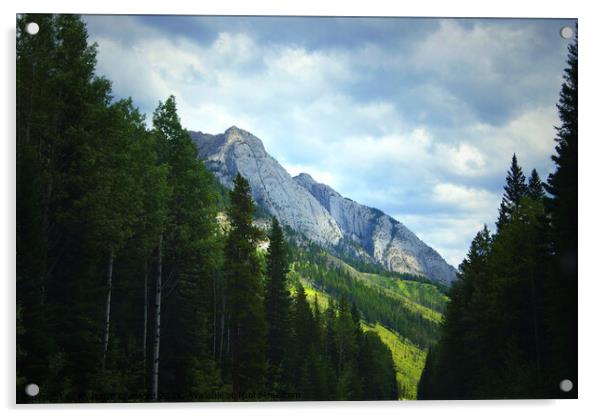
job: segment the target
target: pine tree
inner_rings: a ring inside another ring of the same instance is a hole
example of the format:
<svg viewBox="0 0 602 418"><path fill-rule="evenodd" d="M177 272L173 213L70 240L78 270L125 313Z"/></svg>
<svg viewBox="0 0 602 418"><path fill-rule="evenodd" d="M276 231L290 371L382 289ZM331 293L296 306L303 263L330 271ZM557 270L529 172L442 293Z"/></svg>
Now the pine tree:
<svg viewBox="0 0 602 418"><path fill-rule="evenodd" d="M49 217L52 195L53 157L50 152L52 143L50 133L53 129L51 122L58 109L52 106L54 93L52 73L55 67L55 55L56 49L54 21L52 15L31 15L26 14L17 18L16 103L17 120L16 127L16 274L17 304L19 308L20 328L27 331L17 334L17 346L21 354L17 359L17 367L19 374L32 381L43 382L48 374L47 365L54 341L48 330L49 321L47 293L49 268L52 264L50 250L55 244L48 233ZM25 30L26 23L34 19L46 30L35 36L29 36ZM18 387L18 400L24 395L23 387Z"/></svg>
<svg viewBox="0 0 602 418"><path fill-rule="evenodd" d="M133 236L135 226L142 214L143 208L143 195L142 172L148 166L140 166L144 161L144 149L139 146L140 139L145 133L143 116L134 108L131 99L116 102L99 114L94 122L94 131L100 133L91 138L81 152L81 160L79 173L82 177L83 195L73 206L79 211L78 216L84 219L89 219L88 229L92 239L97 247L94 251L106 255L106 281L105 320L103 333L102 364L104 369L110 337L110 332L114 261L128 240Z"/></svg>
<svg viewBox="0 0 602 418"><path fill-rule="evenodd" d="M17 139L18 191L17 262L24 284L18 288L18 298L23 304L23 324L29 335L24 335L25 351L35 360L25 367L29 378L44 386L47 379L62 375L70 377L47 385L46 396L60 398L76 396L75 387L94 388L102 355L103 313L105 305L99 281L103 281L109 253L97 254L93 237L97 228L88 228L89 216L84 216L78 203L91 195L86 188L90 180L82 168L89 160L89 147L103 134L95 128L107 116L110 97L110 82L95 75L96 47L88 44L85 24L76 15L24 15L18 21L17 60ZM44 30L34 37L24 32L24 24L31 19L38 22Z"/></svg>
<svg viewBox="0 0 602 418"><path fill-rule="evenodd" d="M337 360L336 369L338 377L338 386L337 390L338 398L342 400L354 400L361 399L362 391L359 375L358 364L359 347L358 340L358 328L359 324L354 320L348 300L344 297L340 298L338 308L338 314L335 321L334 334L334 343L337 353Z"/></svg>
<svg viewBox="0 0 602 418"><path fill-rule="evenodd" d="M360 350L358 359L359 367L358 372L360 376L362 392L361 397L362 400L377 400L398 399L395 369L391 352L375 332L371 332L362 333L360 341Z"/></svg>
<svg viewBox="0 0 602 418"><path fill-rule="evenodd" d="M460 265L458 279L453 283L448 295L450 299L445 312L445 322L441 330L441 339L437 347L437 362L434 368L426 371L432 375L430 393L440 399L470 399L474 394L478 375L477 371L485 362L485 357L490 356L489 351L482 353L480 344L474 341L470 345L466 343L472 339L479 341L486 341L481 335L489 331L488 326L479 328L479 324L486 324L489 319L488 314L488 294L490 269L487 260L492 250L492 238L487 227L478 232L472 242L467 256ZM429 396L429 391L418 396Z"/></svg>
<svg viewBox="0 0 602 418"><path fill-rule="evenodd" d="M434 388L435 382L435 378L433 375L435 368L435 355L433 349L429 348L426 358L425 363L417 388L417 400L433 400L438 399Z"/></svg>
<svg viewBox="0 0 602 418"><path fill-rule="evenodd" d="M302 395L307 396L302 391L303 370L306 365L306 355L309 348L315 341L312 341L312 325L313 319L311 309L307 300L307 296L305 290L299 282L296 286L291 312L291 320L292 330L291 341L287 355L286 365L290 389L301 391Z"/></svg>
<svg viewBox="0 0 602 418"><path fill-rule="evenodd" d="M533 169L529 178L528 184L527 195L530 198L537 201L543 201L545 194L544 186L542 182L536 169Z"/></svg>
<svg viewBox="0 0 602 418"><path fill-rule="evenodd" d="M289 314L291 301L287 285L287 275L289 267L286 244L285 244L283 232L277 220L273 217L271 230L269 236L270 241L267 258L267 272L265 296L265 314L267 326L267 336L266 359L269 365L268 387L273 390L282 390L283 362L289 341L290 327Z"/></svg>
<svg viewBox="0 0 602 418"><path fill-rule="evenodd" d="M171 95L164 103L160 103L153 115L153 133L157 142L159 160L169 167L167 182L171 192L167 204L167 220L161 244L161 267L166 279L156 290L161 292L161 310L155 314L155 334L159 333L164 343L156 337L155 347L163 347L160 357L155 356L154 364L161 362L156 373L161 373L163 398L172 399L186 393L193 399L204 393L208 393L220 385L209 345L209 304L212 275L218 263L217 256L218 247L216 229L217 197L213 185L213 179L202 162L198 160L196 148L187 131L182 127L178 116L175 98ZM157 396L157 384L153 383L153 397Z"/></svg>
<svg viewBox="0 0 602 418"><path fill-rule="evenodd" d="M515 153L512 158L511 167L506 176L506 184L504 187L504 193L501 205L499 211L499 215L496 224L498 231L508 222L513 210L519 206L522 198L526 195L528 190L524 174L523 174L522 169L518 164Z"/></svg>
<svg viewBox="0 0 602 418"><path fill-rule="evenodd" d="M228 235L225 249L224 272L226 287L228 318L228 326L230 338L230 372L234 400L240 399L241 395L251 395L263 389L265 369L265 337L266 329L260 279L261 272L256 246L261 233L253 224L254 207L248 182L238 173L234 181L234 189L231 194L231 206L228 212L231 228Z"/></svg>
<svg viewBox="0 0 602 418"><path fill-rule="evenodd" d="M551 253L553 257L553 272L546 282L548 314L547 322L549 333L554 336L549 343L549 363L546 367L550 373L550 388L556 387L561 379L570 379L575 385L577 381L577 253L578 221L578 46L577 36L574 42L568 48L568 66L564 72L564 82L561 89L559 102L557 106L562 126L557 128L555 153L552 157L557 169L549 175L546 187L549 197L545 202L550 221ZM576 388L566 396L575 397L577 392Z"/></svg>

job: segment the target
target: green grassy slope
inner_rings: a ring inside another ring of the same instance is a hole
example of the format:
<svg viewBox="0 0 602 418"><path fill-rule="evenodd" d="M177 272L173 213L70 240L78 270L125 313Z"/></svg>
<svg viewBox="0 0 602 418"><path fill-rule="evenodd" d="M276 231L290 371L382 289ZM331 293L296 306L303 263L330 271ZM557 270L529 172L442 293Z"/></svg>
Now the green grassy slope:
<svg viewBox="0 0 602 418"><path fill-rule="evenodd" d="M321 290L337 300L344 297L357 306L364 320L370 323L378 323L398 333L423 349L435 344L439 339L438 329L442 319L442 311L446 298L437 286L421 281L407 280L396 277L391 277L380 274L360 272L346 263L322 250L311 248L297 248L292 267L292 273L304 278L310 282L313 288Z"/></svg>
<svg viewBox="0 0 602 418"><path fill-rule="evenodd" d="M373 294L378 296L384 305L398 306L400 312L421 317L421 321L411 323L410 325L429 328L423 331L429 335L437 335L439 325L442 320L442 314L447 298L436 286L427 283L407 280L371 273L360 272L339 259L328 255L322 266L327 270L331 268L342 270L350 276L355 285L343 287L353 293L372 289L378 292ZM371 305L359 306L363 317L362 325L365 330L374 331L391 350L396 369L396 374L401 399L416 399L416 389L426 358L426 347L421 346L400 331L384 325L378 319L378 314L362 311ZM292 267L291 278L301 282L306 290L310 302L317 298L319 308L323 311L327 307L330 299L337 299L343 292L335 294L336 287L324 286L324 278L310 276L326 275L322 269L300 268L299 261ZM350 294L351 298L361 299L358 295ZM423 334L407 333L413 337ZM366 321L366 317L370 317L370 321Z"/></svg>
<svg viewBox="0 0 602 418"><path fill-rule="evenodd" d="M396 375L401 399L408 399L412 400L416 399L417 391L417 387L426 359L426 352L413 344L408 340L400 336L396 333L384 327L380 324L372 324L362 323L364 330L376 332L384 343L388 346L392 353L396 371Z"/></svg>
<svg viewBox="0 0 602 418"><path fill-rule="evenodd" d="M401 280L395 277L391 277L379 274L361 272L352 267L334 256L327 255L328 262L343 269L357 279L370 286L381 288L412 310L417 312L426 318L430 319L437 323L441 323L443 310L447 301L447 296L443 295L435 285L427 283L410 280Z"/></svg>

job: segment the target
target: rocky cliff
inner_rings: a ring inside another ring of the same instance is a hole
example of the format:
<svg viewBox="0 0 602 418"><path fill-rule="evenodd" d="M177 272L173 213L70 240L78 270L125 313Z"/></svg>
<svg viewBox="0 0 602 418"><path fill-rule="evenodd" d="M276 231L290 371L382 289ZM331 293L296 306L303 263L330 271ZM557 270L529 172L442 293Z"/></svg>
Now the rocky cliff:
<svg viewBox="0 0 602 418"><path fill-rule="evenodd" d="M438 281L449 283L456 277L456 271L436 251L424 243L411 231L400 222L378 210L358 203L344 197L327 185L316 182L310 175L304 173L292 178L280 164L267 153L260 139L247 132L236 127L232 127L222 134L213 135L196 132L190 132L199 149L199 156L222 184L231 189L234 178L238 172L248 180L256 203L281 222L309 239L331 249L349 248L350 255L366 258L392 271L422 275ZM350 242L356 246L342 245Z"/></svg>
<svg viewBox="0 0 602 418"><path fill-rule="evenodd" d="M277 161L266 152L261 141L250 133L232 126L224 134L210 135L191 131L191 136L197 144L200 156L208 168L225 187L231 188L236 174L239 173L249 181L253 197L257 204L274 216L282 223L320 244L329 246L337 245L343 236L341 229L331 215L308 191L296 182Z"/></svg>
<svg viewBox="0 0 602 418"><path fill-rule="evenodd" d="M345 236L356 242L376 261L388 269L394 271L423 275L440 281L449 282L455 279L456 272L436 251L424 243L411 231L400 222L377 209L371 208L344 197L327 185L316 182L309 174L303 173L293 179L309 191L328 211L333 217L341 228Z"/></svg>

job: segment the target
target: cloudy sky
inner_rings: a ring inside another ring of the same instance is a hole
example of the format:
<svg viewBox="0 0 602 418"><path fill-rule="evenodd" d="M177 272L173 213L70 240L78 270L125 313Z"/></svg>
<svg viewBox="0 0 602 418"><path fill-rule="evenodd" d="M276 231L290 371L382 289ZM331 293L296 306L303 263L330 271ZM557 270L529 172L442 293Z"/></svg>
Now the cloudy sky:
<svg viewBox="0 0 602 418"><path fill-rule="evenodd" d="M477 20L363 18L86 16L91 40L98 43L98 73L112 79L115 97L130 97L149 116L159 101L174 93L183 125L188 129L220 134L233 124L261 138L267 150L293 175L304 171L355 201L378 208L400 220L456 267L462 259L473 236L486 223L492 227L496 218L506 171L514 152L526 173L535 167L544 179L553 168L549 156L553 151L554 125L558 124L555 106L565 65L567 41L559 36L560 27L575 24L567 20Z"/></svg>

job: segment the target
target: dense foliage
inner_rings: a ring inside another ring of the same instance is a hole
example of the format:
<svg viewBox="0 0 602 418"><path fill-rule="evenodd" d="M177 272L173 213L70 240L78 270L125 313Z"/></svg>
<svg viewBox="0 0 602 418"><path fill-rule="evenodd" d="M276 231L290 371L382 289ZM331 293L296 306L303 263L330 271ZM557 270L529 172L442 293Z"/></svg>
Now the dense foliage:
<svg viewBox="0 0 602 418"><path fill-rule="evenodd" d="M109 81L95 75L96 46L88 44L86 28L79 17L70 15L24 15L18 18L17 49L17 398L19 402L175 401L259 399L397 399L397 389L391 352L374 333L361 331L359 311L343 296L323 313L311 307L302 288L297 287L292 298L287 274L290 261L280 225L273 221L267 255L257 248L264 235L253 223L256 210L246 180L238 175L233 192L226 191L205 168L187 131L181 127L174 96L157 106L150 130L131 100L114 100ZM23 387L34 381L42 390L36 399L25 398ZM42 28L36 36L27 35L23 27L32 19ZM218 224L218 212L227 212L226 226Z"/></svg>
<svg viewBox="0 0 602 418"><path fill-rule="evenodd" d="M555 162L556 168L544 186L535 170L527 183L515 155L508 173L495 236L485 227L474 239L466 258L461 265L459 278L451 289L440 343L430 349L419 387L419 399L525 398L577 397L577 58L577 41L569 47L569 58L558 106L562 125L557 129ZM571 392L562 392L558 384L565 379L571 380L575 386Z"/></svg>
<svg viewBox="0 0 602 418"><path fill-rule="evenodd" d="M419 346L425 348L435 343L438 338L438 324L435 318L424 313L424 306L429 303L425 299L420 304L415 301L425 294L414 295L413 300L404 297L403 291L408 289L405 286L394 288L400 281L399 279L382 277L372 277L368 280L361 280L349 270L328 262L328 255L316 245L297 250L294 270L304 277L311 278L313 286L336 298L343 297L357 305L365 320L371 323L380 323L409 339ZM431 295L432 305L443 308L441 294L433 287L434 291ZM385 283L378 282L383 279Z"/></svg>

